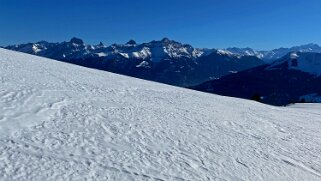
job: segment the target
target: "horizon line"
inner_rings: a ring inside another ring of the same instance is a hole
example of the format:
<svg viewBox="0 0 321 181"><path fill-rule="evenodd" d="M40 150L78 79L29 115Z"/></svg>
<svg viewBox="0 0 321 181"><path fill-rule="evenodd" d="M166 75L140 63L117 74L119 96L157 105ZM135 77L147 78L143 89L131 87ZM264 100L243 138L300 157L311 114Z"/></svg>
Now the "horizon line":
<svg viewBox="0 0 321 181"><path fill-rule="evenodd" d="M0 48L5 48L9 46L13 46L18 45L33 43L45 42L52 43L57 43L70 42L73 38L79 39L83 41L85 45L98 45L101 43L102 43L108 47L108 46L117 45L124 45L128 43L130 41L135 41L137 45L140 45L148 43L153 43L151 42L156 41L160 42L166 40L173 41L179 43L183 45L189 45L195 48L204 49L224 49L224 50L232 48L246 49L248 48L257 51L270 51L278 49L287 48L291 48L303 46L312 45L316 45L320 47L320 44L314 42L299 44L301 45L295 45L288 47L281 46L277 48L267 49L259 49L253 48L249 46L242 47L234 46L229 46L224 48L212 47L197 47L189 43L184 43L180 41L176 41L175 39L169 38L165 36L164 38L159 39L155 39L144 42L138 42L134 39L130 39L125 43L116 43L106 44L102 41L99 41L99 43L86 43L83 39L76 36L72 36L69 40L58 41L38 40L33 42L29 41L30 42L19 43L4 45L0 45Z"/></svg>

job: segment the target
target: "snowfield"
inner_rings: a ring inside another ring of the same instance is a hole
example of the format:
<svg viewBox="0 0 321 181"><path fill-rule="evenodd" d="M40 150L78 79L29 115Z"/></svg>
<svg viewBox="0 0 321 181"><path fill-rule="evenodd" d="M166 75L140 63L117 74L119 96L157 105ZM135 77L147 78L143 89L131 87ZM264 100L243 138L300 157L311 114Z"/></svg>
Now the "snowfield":
<svg viewBox="0 0 321 181"><path fill-rule="evenodd" d="M240 99L218 96L127 77L16 52L0 49L0 180L321 180L321 105L296 105L292 107L274 107Z"/></svg>

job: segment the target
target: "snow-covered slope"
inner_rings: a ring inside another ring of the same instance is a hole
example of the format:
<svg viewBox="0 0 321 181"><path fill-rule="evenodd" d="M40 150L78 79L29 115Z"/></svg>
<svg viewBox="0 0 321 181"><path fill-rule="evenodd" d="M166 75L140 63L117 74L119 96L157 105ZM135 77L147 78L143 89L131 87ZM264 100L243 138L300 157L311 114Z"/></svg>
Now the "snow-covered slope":
<svg viewBox="0 0 321 181"><path fill-rule="evenodd" d="M321 115L303 108L278 108L239 99L218 96L141 80L81 67L21 53L0 49L0 180L203 180L321 180Z"/></svg>

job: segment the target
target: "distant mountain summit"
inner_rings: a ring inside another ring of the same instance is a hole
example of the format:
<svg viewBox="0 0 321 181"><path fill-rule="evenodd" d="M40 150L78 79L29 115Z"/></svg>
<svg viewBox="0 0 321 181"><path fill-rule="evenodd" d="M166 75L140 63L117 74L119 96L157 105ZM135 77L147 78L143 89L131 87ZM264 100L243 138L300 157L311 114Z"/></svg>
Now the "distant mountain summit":
<svg viewBox="0 0 321 181"><path fill-rule="evenodd" d="M70 40L70 44L71 43L78 45L84 45L84 44L83 40L79 38L74 37Z"/></svg>
<svg viewBox="0 0 321 181"><path fill-rule="evenodd" d="M114 44L107 46L100 42L98 45L87 45L79 38L74 37L69 41L58 43L50 43L46 41L42 41L35 43L30 43L5 47L8 49L27 53L71 63L112 72L174 85L183 86L197 85L197 84L229 74L264 64L264 62L255 56L229 54L215 49L207 49L195 48L190 45L177 42L168 38L164 38L161 40L156 40L146 43L139 44L132 39L125 44Z"/></svg>
<svg viewBox="0 0 321 181"><path fill-rule="evenodd" d="M125 44L128 45L136 45L137 44L136 41L132 40L130 40Z"/></svg>

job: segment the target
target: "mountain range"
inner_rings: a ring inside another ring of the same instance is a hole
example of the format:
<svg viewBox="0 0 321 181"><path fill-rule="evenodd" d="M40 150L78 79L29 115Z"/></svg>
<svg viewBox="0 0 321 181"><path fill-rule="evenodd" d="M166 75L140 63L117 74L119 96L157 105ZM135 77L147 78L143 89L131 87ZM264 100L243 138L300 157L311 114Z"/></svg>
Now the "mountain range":
<svg viewBox="0 0 321 181"><path fill-rule="evenodd" d="M148 43L137 44L133 39L125 44L115 44L107 46L102 43L95 45L88 45L78 38L72 38L70 41L58 43L50 43L45 41L41 41L36 43L30 43L4 47L7 49L13 50L71 63L98 69L145 79L178 86L187 86L196 85L209 80L219 78L232 72L236 72L261 65L265 64L264 61L254 56L242 55L227 52L222 50L199 48L195 48L190 45L181 43L165 38L159 41L152 41Z"/></svg>
<svg viewBox="0 0 321 181"><path fill-rule="evenodd" d="M263 60L267 63L270 63L287 55L288 53L293 52L304 52L309 53L307 52L316 53L321 53L321 48L319 45L312 43L308 44L299 46L295 46L290 48L281 48L275 49L268 51L264 50L262 51L258 51L251 48L239 48L233 47L235 48L231 48L223 49L226 51L231 53L236 54L243 56L246 55L251 56L255 56Z"/></svg>
<svg viewBox="0 0 321 181"><path fill-rule="evenodd" d="M198 90L223 95L258 100L261 102L276 105L286 105L292 102L321 102L321 80L320 76L321 66L321 47L316 44L310 44L288 48L280 48L269 51L259 51L249 48L228 48L224 49L202 48L194 48L193 46L165 38L161 40L138 44L133 39L124 44L114 44L107 46L102 43L95 45L89 45L79 38L73 38L69 41L57 43L52 43L45 41L10 46L4 47L8 49L23 52L83 66L107 71L153 81L184 87L188 87Z"/></svg>

